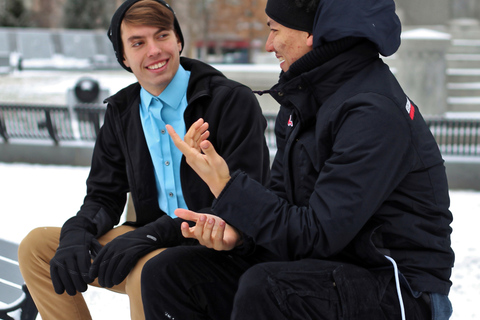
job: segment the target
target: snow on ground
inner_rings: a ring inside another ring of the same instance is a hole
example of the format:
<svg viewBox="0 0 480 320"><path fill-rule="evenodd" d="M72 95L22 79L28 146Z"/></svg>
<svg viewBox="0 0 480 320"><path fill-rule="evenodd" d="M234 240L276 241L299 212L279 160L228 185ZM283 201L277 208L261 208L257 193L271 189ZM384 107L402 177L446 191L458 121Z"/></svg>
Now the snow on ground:
<svg viewBox="0 0 480 320"><path fill-rule="evenodd" d="M56 166L21 164L10 164L0 163L0 212L2 219L0 226L0 237L17 243L33 228L43 226L61 226L65 220L77 212L82 202L85 191L85 182L89 169L85 167ZM477 300L480 295L480 192L464 190L451 190L451 210L454 215L452 242L452 246L456 254L456 261L452 276L453 285L450 295L454 310L452 320L480 319L480 313ZM127 296L110 292L107 290L90 287L84 295L90 308L93 319L130 319Z"/></svg>

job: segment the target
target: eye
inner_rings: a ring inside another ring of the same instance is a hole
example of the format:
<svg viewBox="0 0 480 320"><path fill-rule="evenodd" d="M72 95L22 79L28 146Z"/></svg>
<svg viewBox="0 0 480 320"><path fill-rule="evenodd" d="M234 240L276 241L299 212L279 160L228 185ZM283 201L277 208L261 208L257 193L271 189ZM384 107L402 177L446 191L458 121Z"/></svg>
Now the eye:
<svg viewBox="0 0 480 320"><path fill-rule="evenodd" d="M142 45L144 43L141 41L134 41L136 42L132 42L131 46L134 47L138 47Z"/></svg>
<svg viewBox="0 0 480 320"><path fill-rule="evenodd" d="M161 32L163 33L159 33L157 36L157 39L161 40L166 38L170 35L169 34L168 32Z"/></svg>

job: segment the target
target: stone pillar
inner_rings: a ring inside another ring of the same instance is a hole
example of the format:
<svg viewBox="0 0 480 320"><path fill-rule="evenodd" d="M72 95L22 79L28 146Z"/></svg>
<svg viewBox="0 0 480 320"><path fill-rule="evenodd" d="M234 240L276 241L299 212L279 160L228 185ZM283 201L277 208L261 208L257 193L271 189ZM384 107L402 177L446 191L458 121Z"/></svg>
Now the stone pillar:
<svg viewBox="0 0 480 320"><path fill-rule="evenodd" d="M416 26L439 25L443 24L450 19L451 13L451 1L459 1L457 0L395 0L397 11L404 26Z"/></svg>
<svg viewBox="0 0 480 320"><path fill-rule="evenodd" d="M468 37L469 32L477 30L480 25L478 18L479 0L450 0L450 10L451 12L450 19L448 22L452 36L456 38L457 36L464 37Z"/></svg>
<svg viewBox="0 0 480 320"><path fill-rule="evenodd" d="M427 29L414 29L401 34L402 43L397 53L398 65L396 76L406 93L419 108L423 115L443 115L447 110L446 61L445 55L450 43L450 34Z"/></svg>

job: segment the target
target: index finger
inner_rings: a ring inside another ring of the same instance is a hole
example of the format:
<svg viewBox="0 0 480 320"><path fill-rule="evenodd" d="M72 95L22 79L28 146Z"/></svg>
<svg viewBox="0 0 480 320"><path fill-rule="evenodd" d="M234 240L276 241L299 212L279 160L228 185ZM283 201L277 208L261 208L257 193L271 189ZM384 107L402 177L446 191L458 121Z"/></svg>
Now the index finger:
<svg viewBox="0 0 480 320"><path fill-rule="evenodd" d="M190 210L179 208L175 210L174 213L176 216L185 220L196 222L197 222L199 214Z"/></svg>
<svg viewBox="0 0 480 320"><path fill-rule="evenodd" d="M176 132L171 125L167 124L166 127L167 130L175 145L186 157L198 153L197 149L191 148L187 143L186 144Z"/></svg>

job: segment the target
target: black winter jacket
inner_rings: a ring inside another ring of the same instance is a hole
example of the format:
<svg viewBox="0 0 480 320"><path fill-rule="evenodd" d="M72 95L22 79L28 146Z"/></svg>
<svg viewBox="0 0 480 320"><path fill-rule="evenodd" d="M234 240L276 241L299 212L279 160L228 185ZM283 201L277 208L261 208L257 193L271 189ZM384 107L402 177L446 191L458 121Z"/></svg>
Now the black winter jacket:
<svg viewBox="0 0 480 320"><path fill-rule="evenodd" d="M131 192L137 218L135 222L126 222L136 226L142 226L164 215L169 218L159 207L153 165L144 135L139 113L140 97L140 85L136 83L125 88L106 100L108 104L104 122L97 139L94 150L90 173L87 182L87 194L78 215L87 217L96 223L98 237L118 224L125 205L127 192ZM181 57L181 64L187 71L191 71L187 92L188 105L184 115L187 130L197 119L202 118L210 124L210 140L216 149L226 160L231 170L241 169L245 171L254 179L262 184L267 184L270 178L269 153L264 136L266 122L256 98L248 87L228 79L218 71L210 66L199 61ZM210 207L214 198L208 187L186 163L183 156L180 170L181 180L184 198L189 209L201 212L210 212ZM174 219L178 225L178 233L180 233L180 219Z"/></svg>
<svg viewBox="0 0 480 320"><path fill-rule="evenodd" d="M281 104L275 127L278 149L272 168L272 189L268 190L237 171L213 205L214 212L252 238L256 245L263 246L288 261L309 258L342 260L371 268L380 268L391 265L384 255L392 256L413 290L448 294L451 283L449 279L454 258L450 245L452 215L449 211L449 196L444 164L436 142L418 109L412 102L408 111L408 99L389 69L378 56L378 51L370 42L364 41L309 71L296 75L284 74L279 83L269 93Z"/></svg>

